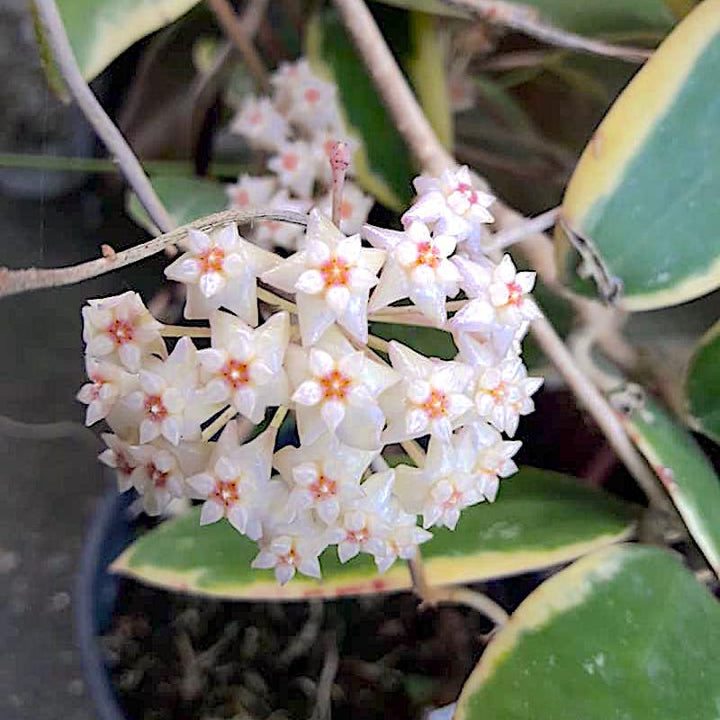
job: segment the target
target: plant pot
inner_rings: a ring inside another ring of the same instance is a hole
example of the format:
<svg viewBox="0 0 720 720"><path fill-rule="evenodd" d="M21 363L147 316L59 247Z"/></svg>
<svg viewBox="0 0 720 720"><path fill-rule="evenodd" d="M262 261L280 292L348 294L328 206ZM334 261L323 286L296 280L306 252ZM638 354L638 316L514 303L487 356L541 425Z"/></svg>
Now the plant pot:
<svg viewBox="0 0 720 720"><path fill-rule="evenodd" d="M110 473L105 473L112 484L99 504L89 529L85 537L75 591L74 615L75 629L86 686L100 720L128 720L117 699L105 662L99 637L109 626L117 595L118 579L107 572L108 566L133 539L132 529L127 519L127 512L133 500L132 493L119 494Z"/></svg>

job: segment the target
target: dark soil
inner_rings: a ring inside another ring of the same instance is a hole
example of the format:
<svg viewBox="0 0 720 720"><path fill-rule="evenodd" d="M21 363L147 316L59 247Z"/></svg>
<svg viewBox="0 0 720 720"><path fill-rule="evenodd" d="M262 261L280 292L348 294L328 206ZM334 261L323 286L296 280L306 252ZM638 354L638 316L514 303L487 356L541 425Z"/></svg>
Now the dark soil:
<svg viewBox="0 0 720 720"><path fill-rule="evenodd" d="M336 717L341 719L420 718L428 708L453 702L482 652L492 625L483 617L473 611L447 607L418 611L418 600L410 594L344 600L322 604L294 603L278 604L223 602L172 594L124 580L112 626L103 639L108 662L121 703L131 720L291 719Z"/></svg>

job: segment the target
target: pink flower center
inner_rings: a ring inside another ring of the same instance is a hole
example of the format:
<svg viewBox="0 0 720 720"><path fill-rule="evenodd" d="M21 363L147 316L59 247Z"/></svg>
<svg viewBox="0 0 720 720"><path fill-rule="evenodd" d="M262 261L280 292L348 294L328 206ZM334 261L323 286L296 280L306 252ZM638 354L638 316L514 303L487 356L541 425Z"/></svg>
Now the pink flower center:
<svg viewBox="0 0 720 720"><path fill-rule="evenodd" d="M417 245L417 256L415 261L417 266L426 266L434 270L440 263L440 258L438 249L430 242L422 242Z"/></svg>
<svg viewBox="0 0 720 720"><path fill-rule="evenodd" d="M323 396L325 400L345 400L348 391L352 383L351 379L344 375L336 369L319 379L319 382L323 391Z"/></svg>
<svg viewBox="0 0 720 720"><path fill-rule="evenodd" d="M456 191L462 194L467 201L472 205L477 204L478 202L478 195L471 185L464 183L459 183L456 188Z"/></svg>
<svg viewBox="0 0 720 720"><path fill-rule="evenodd" d="M256 125L260 124L263 118L262 112L259 110L253 110L248 117L248 122L252 125Z"/></svg>
<svg viewBox="0 0 720 720"><path fill-rule="evenodd" d="M240 189L234 191L232 196L234 204L240 207L244 207L250 204L249 192L245 189Z"/></svg>
<svg viewBox="0 0 720 720"><path fill-rule="evenodd" d="M523 291L520 285L516 282L512 282L507 285L508 292L509 296L508 299L507 304L512 305L519 305L522 301L523 295Z"/></svg>
<svg viewBox="0 0 720 720"><path fill-rule="evenodd" d="M369 533L366 527L364 527L357 531L348 531L346 537L347 541L360 544L366 541L369 537Z"/></svg>
<svg viewBox="0 0 720 720"><path fill-rule="evenodd" d="M319 91L315 88L308 88L304 94L305 98L308 103L313 104L317 103L320 99L321 95Z"/></svg>
<svg viewBox="0 0 720 720"><path fill-rule="evenodd" d="M164 420L169 413L163 403L161 396L157 395L147 395L144 404L145 415L151 420L157 422Z"/></svg>
<svg viewBox="0 0 720 720"><path fill-rule="evenodd" d="M116 319L107 327L106 331L113 339L116 345L120 345L132 341L134 336L134 328L132 324L126 321L118 319Z"/></svg>
<svg viewBox="0 0 720 720"><path fill-rule="evenodd" d="M316 499L323 499L336 494L337 490L337 483L333 480L323 475L320 475L317 481L311 484L308 489Z"/></svg>
<svg viewBox="0 0 720 720"><path fill-rule="evenodd" d="M278 557L278 562L279 564L293 567L296 566L300 558L299 557L294 548L293 548L286 554Z"/></svg>
<svg viewBox="0 0 720 720"><path fill-rule="evenodd" d="M450 497L442 504L445 509L452 509L458 504L462 497L462 493L457 490L454 490Z"/></svg>
<svg viewBox="0 0 720 720"><path fill-rule="evenodd" d="M448 399L446 394L438 390L433 388L428 397L420 406L430 419L435 419L440 418L446 415L448 410Z"/></svg>
<svg viewBox="0 0 720 720"><path fill-rule="evenodd" d="M132 474L134 467L127 458L124 453L120 452L115 452L116 470L124 476L128 476Z"/></svg>
<svg viewBox="0 0 720 720"><path fill-rule="evenodd" d="M237 481L217 481L213 496L227 508L239 501L240 497Z"/></svg>
<svg viewBox="0 0 720 720"><path fill-rule="evenodd" d="M213 272L217 273L222 271L225 257L225 253L223 249L216 246L213 247L201 254L198 259L201 265L202 274Z"/></svg>
<svg viewBox="0 0 720 720"><path fill-rule="evenodd" d="M148 475L154 486L159 489L163 489L166 487L169 474L168 472L163 472L158 469L155 464L151 462L146 467Z"/></svg>
<svg viewBox="0 0 720 720"><path fill-rule="evenodd" d="M336 256L333 256L320 266L320 271L326 286L330 286L347 285L349 280L349 275L351 268L346 262Z"/></svg>
<svg viewBox="0 0 720 720"><path fill-rule="evenodd" d="M288 153L282 156L281 162L283 169L289 172L293 172L296 171L299 165L299 158L296 154L292 153Z"/></svg>
<svg viewBox="0 0 720 720"><path fill-rule="evenodd" d="M249 382L249 372L247 363L243 363L231 358L223 367L220 372L224 379L233 389L237 389Z"/></svg>

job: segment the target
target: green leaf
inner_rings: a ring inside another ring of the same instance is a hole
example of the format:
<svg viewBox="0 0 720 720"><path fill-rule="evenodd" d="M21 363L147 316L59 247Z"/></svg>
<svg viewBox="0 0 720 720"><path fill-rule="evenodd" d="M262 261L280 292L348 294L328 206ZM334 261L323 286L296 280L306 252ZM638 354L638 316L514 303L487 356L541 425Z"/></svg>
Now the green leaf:
<svg viewBox="0 0 720 720"><path fill-rule="evenodd" d="M420 12L409 12L410 52L403 62L413 87L429 121L442 144L449 149L453 148L454 128L448 77L446 66L448 53L449 37L448 33L440 27L436 18L429 14Z"/></svg>
<svg viewBox="0 0 720 720"><path fill-rule="evenodd" d="M149 34L173 22L197 4L200 0L56 0L64 24L79 67L86 80L92 80L117 57L137 41Z"/></svg>
<svg viewBox="0 0 720 720"><path fill-rule="evenodd" d="M371 79L336 13L327 11L316 13L308 24L306 40L308 58L315 72L336 84L346 126L363 143L353 159L357 180L364 189L389 208L400 212L410 203L412 187L411 182L415 172L408 150L378 95Z"/></svg>
<svg viewBox="0 0 720 720"><path fill-rule="evenodd" d="M227 208L228 202L223 184L199 178L156 175L151 178L151 182L160 200L166 208L177 227L210 214L222 211ZM126 208L129 215L140 225L153 234L159 234L158 230L149 218L134 193L129 193Z"/></svg>
<svg viewBox="0 0 720 720"><path fill-rule="evenodd" d="M708 293L720 285L720 245L717 240L720 223L720 172L716 171L720 163L720 95L716 92L720 63L720 0L708 0L697 7L664 42L613 105L586 148L567 189L562 208L558 244L558 264L566 282L579 291L585 291L575 275L580 259L572 247L573 238L585 248L583 255L597 260L589 265L607 291L619 281L622 291L618 303L628 310L642 310L678 304Z"/></svg>
<svg viewBox="0 0 720 720"><path fill-rule="evenodd" d="M441 529L434 532L434 538L422 548L429 581L436 584L451 584L475 581L539 569L566 562L600 547L627 538L633 530L634 510L618 500L582 485L576 479L556 473L524 467L517 475L505 481L497 503L484 503L464 511L456 530ZM114 562L112 570L154 585L206 595L240 599L269 599L292 600L316 596L332 597L408 589L411 585L409 573L404 563L397 562L385 575L378 575L369 556L361 556L343 565L332 548L321 557L324 578L322 582L298 576L282 588L276 583L270 571L254 571L249 566L257 551L256 545L238 533L226 522L199 527L199 508L194 508L189 514L165 523L139 539Z"/></svg>
<svg viewBox="0 0 720 720"><path fill-rule="evenodd" d="M455 720L713 720L720 706L720 666L717 662L717 648L720 641L720 605L669 552L653 548L625 545L604 549L584 558L546 581L521 604L508 624L493 638L460 695Z"/></svg>
<svg viewBox="0 0 720 720"><path fill-rule="evenodd" d="M654 400L647 397L642 408L633 410L622 418L630 437L655 471L673 501L690 533L716 573L720 576L720 481L711 464L689 432Z"/></svg>
<svg viewBox="0 0 720 720"><path fill-rule="evenodd" d="M718 321L699 342L690 361L685 380L685 388L691 422L695 428L720 444L720 321Z"/></svg>

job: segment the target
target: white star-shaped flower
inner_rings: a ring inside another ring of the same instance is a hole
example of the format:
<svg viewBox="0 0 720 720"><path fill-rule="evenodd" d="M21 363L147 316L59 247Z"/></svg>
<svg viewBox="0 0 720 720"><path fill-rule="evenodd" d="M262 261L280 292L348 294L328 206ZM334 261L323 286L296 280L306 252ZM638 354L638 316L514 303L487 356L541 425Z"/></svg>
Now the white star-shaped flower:
<svg viewBox="0 0 720 720"><path fill-rule="evenodd" d="M369 554L375 558L376 564L381 562L387 553L386 540L391 530L387 512L387 507L391 497L395 471L390 470L370 475L361 486L363 497L351 508L343 511L330 535L331 541L337 543L338 557L343 564L361 552Z"/></svg>
<svg viewBox="0 0 720 720"><path fill-rule="evenodd" d="M101 437L107 447L97 458L104 464L115 471L117 482L119 492L125 492L131 489L133 486L132 474L138 464L132 454L132 446L113 433L102 433Z"/></svg>
<svg viewBox="0 0 720 720"><path fill-rule="evenodd" d="M517 472L518 468L512 458L518 451L522 445L522 441L512 441L504 440L498 431L484 423L476 422L463 428L458 434L456 444L460 452L469 457L473 457L472 471L479 479L484 497L490 502L494 502L497 494L500 479L504 479Z"/></svg>
<svg viewBox="0 0 720 720"><path fill-rule="evenodd" d="M130 453L136 465L131 476L132 484L143 498L143 508L148 515L155 516L163 513L172 499L184 497L186 471L172 446L158 439L155 443L131 447ZM202 452L206 443L191 443L196 449L192 452L185 454L206 459L208 454Z"/></svg>
<svg viewBox="0 0 720 720"><path fill-rule="evenodd" d="M276 256L255 246L240 237L235 224L230 224L214 232L212 236L194 229L189 230L187 238L179 243L187 251L165 269L166 277L187 284L187 298L184 314L187 319L208 319L214 310L225 307L233 312L250 325L256 325L258 318L256 277L274 266L280 261Z"/></svg>
<svg viewBox="0 0 720 720"><path fill-rule="evenodd" d="M287 121L276 109L268 98L258 98L251 96L246 98L237 114L231 123L230 130L244 137L251 146L262 150L275 151L283 144L289 133L289 126Z"/></svg>
<svg viewBox="0 0 720 720"><path fill-rule="evenodd" d="M387 250L388 256L379 283L370 300L369 312L375 312L402 298L409 297L425 316L431 319L435 325L442 327L447 319L446 298L455 296L459 289L460 274L448 257L455 251L456 239L448 235L432 235L425 223L411 222L404 232L383 229L368 225L363 228L363 237L374 246Z"/></svg>
<svg viewBox="0 0 720 720"><path fill-rule="evenodd" d="M531 397L543 383L543 377L528 377L526 368L519 357L511 353L496 365L477 368L470 395L474 398L475 409L479 417L489 422L500 431L507 433L508 437L513 437L519 424L519 417L530 413L535 409Z"/></svg>
<svg viewBox="0 0 720 720"><path fill-rule="evenodd" d="M540 310L529 294L534 286L536 273L527 271L517 272L510 255L505 254L499 264L494 268L491 280L488 286L488 296L501 323L517 328L525 322L533 320L541 316Z"/></svg>
<svg viewBox="0 0 720 720"><path fill-rule="evenodd" d="M290 122L310 134L330 128L339 129L342 125L336 96L337 89L334 83L326 82L315 76L307 74L289 85L289 102L287 112L287 116Z"/></svg>
<svg viewBox="0 0 720 720"><path fill-rule="evenodd" d="M423 527L444 526L454 530L462 510L484 500L484 478L475 471L476 450L465 443L461 443L458 436L453 436L449 442L434 437L430 439L425 462L422 468L414 468L407 465L399 465L395 467L396 475L395 490L405 510L410 513L423 515Z"/></svg>
<svg viewBox="0 0 720 720"><path fill-rule="evenodd" d="M102 419L106 418L119 399L136 388L138 381L136 375L128 373L119 366L109 362L104 362L92 357L86 357L86 371L90 382L83 385L76 396L79 401L87 405L85 425L89 426Z"/></svg>
<svg viewBox="0 0 720 720"><path fill-rule="evenodd" d="M260 551L251 564L254 569L273 569L278 582L283 585L293 578L296 571L313 578L321 578L321 571L319 557L328 544L325 529L306 515L283 525L277 525L264 534L260 546Z"/></svg>
<svg viewBox="0 0 720 720"><path fill-rule="evenodd" d="M316 176L316 165L313 150L309 144L303 141L284 143L278 150L276 155L270 158L267 164L268 169L275 173L281 186L286 188L294 193L302 199L308 199L312 197Z"/></svg>
<svg viewBox="0 0 720 720"><path fill-rule="evenodd" d="M289 316L286 312L277 313L269 318L267 322L254 330L237 318L223 311L216 311L210 318L212 347L198 351L198 358L201 368L201 379L205 384L201 394L208 402L222 404L231 403L240 414L256 424L261 422L268 407L285 405L289 398L289 386L283 363L289 340Z"/></svg>
<svg viewBox="0 0 720 720"><path fill-rule="evenodd" d="M303 344L313 345L332 323L336 322L359 342L365 343L368 337L367 308L369 289L377 283L376 275L384 260L385 253L379 250L362 248L359 236L346 237L320 212L312 209L309 218L305 248L261 276L262 281L289 293L296 293L300 328Z"/></svg>
<svg viewBox="0 0 720 720"><path fill-rule="evenodd" d="M296 250L305 232L305 226L292 223L273 220L263 220L257 222L251 237L254 243L268 250L276 247L288 250ZM311 201L290 198L288 191L282 188L269 201L268 206L274 210L282 210L296 212L302 214L306 214L311 205Z"/></svg>
<svg viewBox="0 0 720 720"><path fill-rule="evenodd" d="M474 406L468 394L468 387L473 375L473 369L462 363L427 358L393 340L390 344L390 359L393 367L403 378L402 383L392 387L380 397L380 403L388 419L388 426L381 438L384 444L395 443L428 434L448 440L453 429L463 423L463 416Z"/></svg>
<svg viewBox="0 0 720 720"><path fill-rule="evenodd" d="M141 370L139 377L140 389L132 392L124 398L117 409L129 413L139 425L139 440L141 444L148 443L161 436L177 447L181 439L195 440L200 438L202 423L222 407L202 399L198 394L199 371L197 351L189 338L185 337L179 340L167 360L149 364L147 370ZM111 427L116 428L111 415Z"/></svg>
<svg viewBox="0 0 720 720"><path fill-rule="evenodd" d="M319 520L328 525L335 523L342 509L363 496L360 486L361 478L378 452L360 450L344 446L333 436L325 435L311 444L298 447L286 446L274 455L274 465L290 488L288 507L291 512L291 520L297 514L307 510L313 510Z"/></svg>
<svg viewBox="0 0 720 720"><path fill-rule="evenodd" d="M327 431L336 434L343 444L367 450L380 448L380 434L385 422L385 416L378 404L378 396L389 387L400 380L400 376L385 365L371 359L363 352L357 351L335 326L330 326L316 345L308 350L290 345L287 364L288 372L294 390L293 397L299 434L303 444L312 443Z"/></svg>
<svg viewBox="0 0 720 720"><path fill-rule="evenodd" d="M225 185L225 189L230 207L235 209L246 210L252 208L264 208L269 206L269 202L275 191L277 183L274 176L260 176L256 177L245 174L238 178L237 183Z"/></svg>
<svg viewBox="0 0 720 720"><path fill-rule="evenodd" d="M496 200L492 195L474 189L468 168L464 166L454 172L449 170L444 171L440 178L421 176L415 179L414 185L419 197L401 219L406 226L413 222L418 221L431 225L436 233L452 235L459 241L477 242L482 234L483 225L492 222L493 218L487 208Z"/></svg>
<svg viewBox="0 0 720 720"><path fill-rule="evenodd" d="M383 555L374 557L379 573L385 573L394 563L397 559L410 560L416 556L418 546L432 538L432 534L425 529L417 526L417 515L404 512L396 500L391 499L386 508L386 519L390 528L384 539L385 551Z"/></svg>
<svg viewBox="0 0 720 720"><path fill-rule="evenodd" d="M200 521L202 525L213 523L226 517L233 527L253 540L258 540L262 534L262 509L267 496L276 431L270 428L248 443L241 446L236 421L231 421L224 429L213 450L207 471L188 477L187 483L196 497L205 500L202 507Z"/></svg>
<svg viewBox="0 0 720 720"><path fill-rule="evenodd" d="M292 98L294 88L303 83L314 80L316 77L310 68L309 62L304 57L294 62L281 62L277 70L271 75L270 81L274 89L274 102L281 112L287 112Z"/></svg>
<svg viewBox="0 0 720 720"><path fill-rule="evenodd" d="M358 186L346 180L344 187L341 205L339 228L347 235L359 233L374 203L374 199L370 196L363 193ZM332 216L332 195L328 194L316 205L328 218Z"/></svg>
<svg viewBox="0 0 720 720"><path fill-rule="evenodd" d="M159 332L162 325L152 317L137 293L129 291L117 296L88 300L88 305L83 308L82 313L84 323L83 332L83 339L87 346L87 355L109 362L118 361L131 372L138 372L144 359L153 354L163 357L168 356L165 344Z"/></svg>

